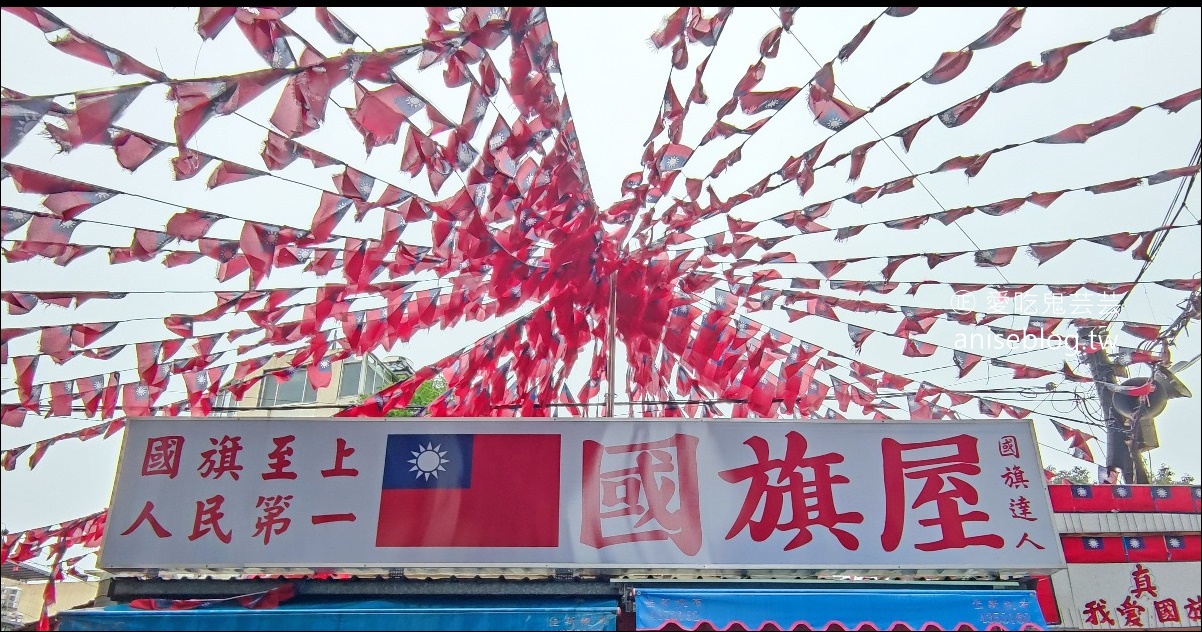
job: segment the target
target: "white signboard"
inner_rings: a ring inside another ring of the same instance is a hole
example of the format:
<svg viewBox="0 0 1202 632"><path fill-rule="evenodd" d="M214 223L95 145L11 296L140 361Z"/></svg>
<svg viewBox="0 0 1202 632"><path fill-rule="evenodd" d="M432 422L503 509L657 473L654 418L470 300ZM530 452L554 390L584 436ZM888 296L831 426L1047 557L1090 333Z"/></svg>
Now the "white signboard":
<svg viewBox="0 0 1202 632"><path fill-rule="evenodd" d="M225 419L149 418L129 422L99 566L110 571L143 569L457 567L780 569L1053 569L1065 566L1030 423L1019 421L948 422L648 421L582 421Z"/></svg>
<svg viewBox="0 0 1202 632"><path fill-rule="evenodd" d="M1057 589L1057 599L1065 625L1078 629L1116 629L1190 627L1197 629L1202 622L1202 578L1197 562L1143 562L1139 563L1073 564L1068 566L1068 592Z"/></svg>

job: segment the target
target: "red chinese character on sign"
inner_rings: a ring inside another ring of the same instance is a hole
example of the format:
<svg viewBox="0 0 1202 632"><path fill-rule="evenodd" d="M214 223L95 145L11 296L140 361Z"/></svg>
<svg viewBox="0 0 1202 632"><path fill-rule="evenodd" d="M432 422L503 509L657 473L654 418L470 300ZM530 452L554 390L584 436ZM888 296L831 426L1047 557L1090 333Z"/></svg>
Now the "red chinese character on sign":
<svg viewBox="0 0 1202 632"><path fill-rule="evenodd" d="M999 441L999 455L1004 457L1009 456L1019 458L1019 449L1016 437L1012 435L1005 435Z"/></svg>
<svg viewBox="0 0 1202 632"><path fill-rule="evenodd" d="M355 468L348 468L343 465L344 459L350 456L355 452L355 448L348 447L346 440L338 437L336 446L335 463L333 468L321 470L322 477L334 477L342 476L351 477L357 477L360 471Z"/></svg>
<svg viewBox="0 0 1202 632"><path fill-rule="evenodd" d="M1187 619L1194 621L1202 620L1202 596L1197 596L1193 598L1187 598L1187 602L1185 608Z"/></svg>
<svg viewBox="0 0 1202 632"><path fill-rule="evenodd" d="M1131 627L1143 627L1142 616L1146 609L1129 596L1125 598L1124 602L1115 608L1116 613L1123 617L1125 625Z"/></svg>
<svg viewBox="0 0 1202 632"><path fill-rule="evenodd" d="M1156 586L1153 584L1150 571L1141 564L1137 564L1135 569L1131 574L1134 586L1130 593L1137 599L1147 594L1154 598L1158 596Z"/></svg>
<svg viewBox="0 0 1202 632"><path fill-rule="evenodd" d="M286 531L290 525L292 519L281 516L290 505L294 496L290 495L277 495L268 497L260 496L255 506L263 509L263 515L257 518L253 537L264 536L264 545L268 544L273 533L278 535Z"/></svg>
<svg viewBox="0 0 1202 632"><path fill-rule="evenodd" d="M1039 550L1044 550L1046 547L1037 543L1031 538L1029 533L1024 532L1021 538L1016 544L1015 548L1020 548L1024 543L1029 544Z"/></svg>
<svg viewBox="0 0 1202 632"><path fill-rule="evenodd" d="M291 464L290 456L294 454L294 450L290 445L295 439L294 434L271 439L276 446L268 455L269 460L267 465L270 471L260 474L264 480L287 479L291 480L297 478L297 473L286 470Z"/></svg>
<svg viewBox="0 0 1202 632"><path fill-rule="evenodd" d="M1017 488L1021 486L1023 488L1029 488L1030 481L1026 478L1024 470L1019 466L1006 467L1004 472L1001 476L1007 486L1013 488Z"/></svg>
<svg viewBox="0 0 1202 632"><path fill-rule="evenodd" d="M669 540L686 555L695 555L701 548L702 538L696 464L697 436L676 434L669 439L633 444L606 446L594 441L585 441L582 446L584 463L581 542L594 548L639 541ZM677 510L668 509L674 502Z"/></svg>
<svg viewBox="0 0 1202 632"><path fill-rule="evenodd" d="M131 534L144 522L148 522L156 536L160 538L170 537L172 534L163 527L152 514L154 507L153 502L147 501L139 514L129 528L128 528L119 535L126 536Z"/></svg>
<svg viewBox="0 0 1202 632"><path fill-rule="evenodd" d="M231 437L227 435L222 437L222 439L210 438L210 442L214 445L214 449L203 451L201 455L204 461L198 469L203 479L212 476L215 480L227 472L235 480L239 480L239 473L244 468L236 463L238 454L243 448L240 442L241 437Z"/></svg>
<svg viewBox="0 0 1202 632"><path fill-rule="evenodd" d="M886 507L885 526L881 539L885 551L893 551L899 545L904 527L907 502L905 479L923 479L923 486L911 507L915 509L928 503L934 503L938 517L918 520L921 526L940 526L942 536L940 540L914 545L919 550L930 551L979 545L1002 549L1005 540L996 534L969 536L964 533L965 522L988 522L989 516L983 511L960 512L960 500L970 506L978 504L978 492L965 478L953 475L976 475L980 473L977 438L963 434L941 440L904 444L890 438L882 439ZM907 461L904 454L911 451L921 451L923 455ZM951 454L940 448L953 448Z"/></svg>
<svg viewBox="0 0 1202 632"><path fill-rule="evenodd" d="M317 525L335 522L355 522L357 518L354 513L341 513L337 514L323 514L310 516L312 524Z"/></svg>
<svg viewBox="0 0 1202 632"><path fill-rule="evenodd" d="M776 530L798 530L797 534L785 545L784 550L790 550L809 543L813 538L810 526L821 526L829 530L846 550L857 550L859 545L857 537L837 526L841 523L863 523L863 515L857 512L838 513L834 504L833 485L849 483L849 479L841 475L832 475L831 466L843 462L845 457L835 453L806 457L807 441L799 432L791 431L786 434L786 446L784 459L770 459L768 442L756 435L743 442L754 451L757 463L720 472L719 477L733 484L750 478L751 484L739 514L725 538L730 540L747 526L753 541L764 541ZM788 503L791 519L781 523L781 512ZM757 521L754 516L762 501L764 509ZM776 470L775 481L769 473ZM801 470L809 470L808 477Z"/></svg>
<svg viewBox="0 0 1202 632"><path fill-rule="evenodd" d="M193 530L188 539L194 541L212 531L220 541L226 544L230 543L232 533L224 531L218 522L226 515L220 510L225 498L221 495L215 495L204 501L197 501Z"/></svg>
<svg viewBox="0 0 1202 632"><path fill-rule="evenodd" d="M1087 602L1082 613L1084 615L1085 621L1093 625L1100 625L1104 623L1111 625L1116 623L1109 613L1107 606L1106 600L1102 599Z"/></svg>
<svg viewBox="0 0 1202 632"><path fill-rule="evenodd" d="M179 436L148 437L141 472L142 476L165 475L173 479L178 475L180 462L185 437Z"/></svg>
<svg viewBox="0 0 1202 632"><path fill-rule="evenodd" d="M1011 499L1009 503L1009 508L1013 518L1029 521L1036 521L1037 519L1032 515L1030 501L1021 495L1016 499Z"/></svg>
<svg viewBox="0 0 1202 632"><path fill-rule="evenodd" d="M1163 600L1154 601L1153 606L1159 622L1163 623L1172 622L1181 622L1178 606L1173 598L1167 598Z"/></svg>

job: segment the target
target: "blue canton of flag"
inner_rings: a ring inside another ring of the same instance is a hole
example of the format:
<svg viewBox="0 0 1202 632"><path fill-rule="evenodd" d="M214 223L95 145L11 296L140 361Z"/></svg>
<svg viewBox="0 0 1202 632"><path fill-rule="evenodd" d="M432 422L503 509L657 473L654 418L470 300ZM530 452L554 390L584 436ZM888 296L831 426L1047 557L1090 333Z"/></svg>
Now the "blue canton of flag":
<svg viewBox="0 0 1202 632"><path fill-rule="evenodd" d="M389 435L387 453L390 458L386 462L383 485L385 489L424 489L431 488L452 489L469 487L471 479L471 455L473 435Z"/></svg>

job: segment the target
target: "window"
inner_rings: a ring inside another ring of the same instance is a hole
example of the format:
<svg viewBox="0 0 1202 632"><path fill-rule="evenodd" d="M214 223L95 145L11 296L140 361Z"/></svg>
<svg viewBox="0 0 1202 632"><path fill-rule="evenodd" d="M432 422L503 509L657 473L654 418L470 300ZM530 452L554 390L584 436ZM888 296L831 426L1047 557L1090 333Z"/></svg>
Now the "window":
<svg viewBox="0 0 1202 632"><path fill-rule="evenodd" d="M364 381L364 393L374 393L380 390L382 386L382 379L376 366L370 366L368 371L365 372Z"/></svg>
<svg viewBox="0 0 1202 632"><path fill-rule="evenodd" d="M362 367L362 363L357 361L353 362L343 362L341 371L338 394L338 397L356 396L360 394L360 376Z"/></svg>
<svg viewBox="0 0 1202 632"><path fill-rule="evenodd" d="M273 406L316 402L316 392L309 384L306 371L297 369L286 381L280 383L273 377L268 376L261 382L262 386L260 397L260 406Z"/></svg>
<svg viewBox="0 0 1202 632"><path fill-rule="evenodd" d="M238 407L238 404L229 390L220 390L214 400L213 405L214 410L212 410L209 416L218 417L233 417L236 411L230 410L220 410Z"/></svg>
<svg viewBox="0 0 1202 632"><path fill-rule="evenodd" d="M7 609L14 609L18 607L20 592L20 588L13 586L5 586L3 589L3 606Z"/></svg>
<svg viewBox="0 0 1202 632"><path fill-rule="evenodd" d="M358 361L347 361L343 363L341 373L339 378L338 397L341 398L375 393L394 381L391 373L380 361L369 355Z"/></svg>

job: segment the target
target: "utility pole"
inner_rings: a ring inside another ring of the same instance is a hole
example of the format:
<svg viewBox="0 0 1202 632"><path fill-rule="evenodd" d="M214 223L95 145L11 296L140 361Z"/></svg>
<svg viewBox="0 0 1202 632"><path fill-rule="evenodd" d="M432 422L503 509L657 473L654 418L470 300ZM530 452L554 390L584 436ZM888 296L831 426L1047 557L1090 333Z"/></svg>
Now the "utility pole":
<svg viewBox="0 0 1202 632"><path fill-rule="evenodd" d="M606 416L612 419L615 415L615 378L616 334L615 330L616 322L616 271L611 273L610 280L609 310L607 316L607 376L608 386L606 400Z"/></svg>
<svg viewBox="0 0 1202 632"><path fill-rule="evenodd" d="M1123 474L1125 483L1146 484L1150 483L1149 473L1139 453L1137 430L1132 421L1119 413L1113 405L1114 390L1102 384L1116 385L1119 378L1129 377L1125 367L1114 365L1104 348L1109 334L1104 327L1081 327L1078 332L1078 349L1088 349L1088 352L1082 351L1083 358L1089 363L1107 432L1106 465L1108 469L1118 468Z"/></svg>

